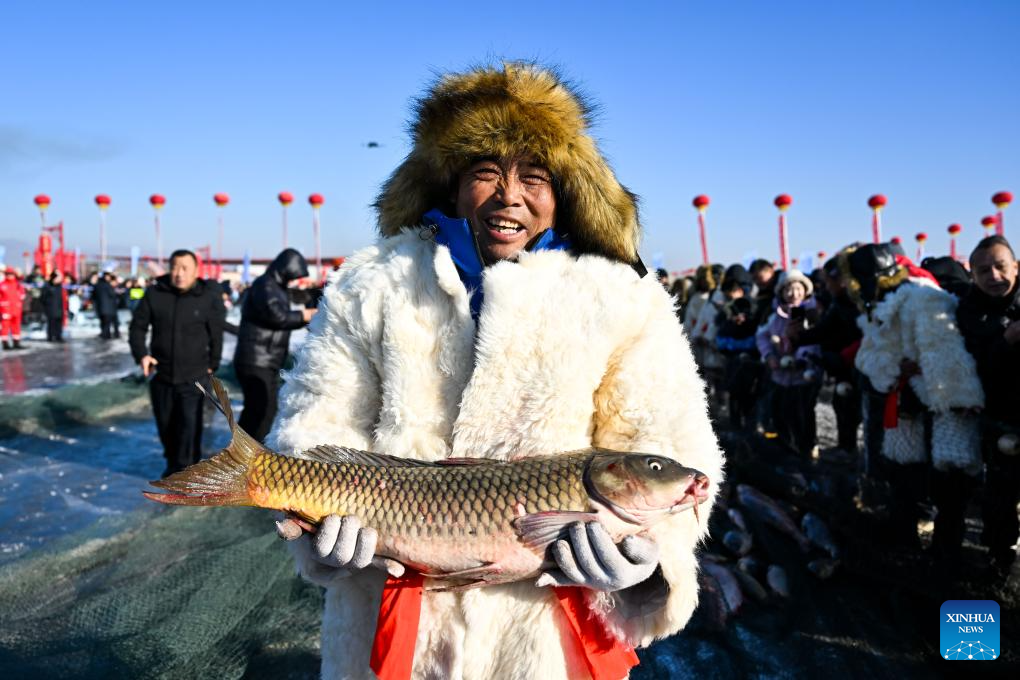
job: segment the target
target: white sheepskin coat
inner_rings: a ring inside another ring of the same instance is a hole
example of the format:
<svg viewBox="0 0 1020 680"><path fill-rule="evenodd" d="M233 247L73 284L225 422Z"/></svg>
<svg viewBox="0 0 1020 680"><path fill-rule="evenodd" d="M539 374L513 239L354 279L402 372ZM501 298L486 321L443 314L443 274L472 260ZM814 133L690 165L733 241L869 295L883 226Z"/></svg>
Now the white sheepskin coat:
<svg viewBox="0 0 1020 680"><path fill-rule="evenodd" d="M278 419L268 442L279 451L293 454L326 442L429 461L457 455L503 459L596 447L667 455L709 475L713 492L722 480L723 458L709 421L703 387L669 296L653 277L639 278L630 267L601 258L548 251L522 255L519 263L504 262L488 268L483 280L484 303L477 329L469 310L469 297L446 248L407 232L355 253L331 279L294 368L285 377ZM528 581L455 593L425 593L412 677L478 680L497 678L584 678L588 675L551 592ZM590 603L616 635L638 646L681 630L697 603L695 546L706 533L711 500L702 508L700 525L691 511L669 518L651 531L661 550L661 568L670 589L665 608L641 618L626 619L614 606L613 596L590 591ZM384 574L371 567L327 590L322 630L323 678L366 678Z"/></svg>
<svg viewBox="0 0 1020 680"><path fill-rule="evenodd" d="M984 404L984 393L977 373L975 360L967 351L956 323L956 298L925 279L913 278L882 299L875 307L870 319L862 314L857 321L864 334L855 361L856 367L868 377L875 389L881 392L892 392L899 380L901 359L908 359L920 365L921 373L910 379L910 385L920 400L934 415L935 434L933 438L932 459L938 469L957 467L970 470L979 462L978 444L973 435L976 430L976 420L951 413L952 409L981 408ZM899 463L923 462L926 458L922 432L918 424L900 419L899 432L887 430L882 454Z"/></svg>

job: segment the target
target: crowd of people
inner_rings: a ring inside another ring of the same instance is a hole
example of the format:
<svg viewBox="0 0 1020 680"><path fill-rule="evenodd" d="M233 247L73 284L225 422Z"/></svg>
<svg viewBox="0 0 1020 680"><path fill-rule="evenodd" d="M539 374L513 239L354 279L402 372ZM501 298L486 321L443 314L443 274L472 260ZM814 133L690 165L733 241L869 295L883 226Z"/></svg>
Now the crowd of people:
<svg viewBox="0 0 1020 680"><path fill-rule="evenodd" d="M1002 576L1014 561L1018 532L1017 505L1020 497L1020 412L1011 398L1020 378L1020 291L1014 250L1002 235L983 238L965 264L948 257L927 258L915 265L896 243L850 245L807 275L795 269L783 271L763 259L744 266L703 265L692 276L666 282L678 303L677 309L706 383L717 422L774 440L802 459L819 459L816 407L821 392L830 395L836 419L836 448L860 461L858 504L887 505L889 538L905 548L920 547L918 525L925 502L935 509L931 551L941 567L953 574L960 557L968 503L978 499L983 527L981 539L989 551L994 574Z"/></svg>
<svg viewBox="0 0 1020 680"><path fill-rule="evenodd" d="M36 266L25 276L17 267L0 265L0 310L3 322L3 350L17 350L25 347L21 329L38 328L46 329L46 342L65 342L68 328L83 325L87 317L94 317L100 324L99 337L112 340L121 338L119 311L125 310L133 312L144 296L148 288L156 284L158 277L124 277L113 271L94 271L78 280L73 274L55 270L45 277L41 268ZM240 303L249 286L239 282L221 281L222 297L226 309Z"/></svg>

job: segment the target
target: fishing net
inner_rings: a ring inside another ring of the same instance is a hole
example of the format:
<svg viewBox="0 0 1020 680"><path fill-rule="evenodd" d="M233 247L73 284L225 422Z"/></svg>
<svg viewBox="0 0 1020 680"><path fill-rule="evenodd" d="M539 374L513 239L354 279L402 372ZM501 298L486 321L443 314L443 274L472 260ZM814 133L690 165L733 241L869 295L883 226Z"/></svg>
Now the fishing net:
<svg viewBox="0 0 1020 680"><path fill-rule="evenodd" d="M52 547L0 568L0 677L149 678L315 678L319 669L318 637L322 598L318 589L296 578L291 559L273 530L268 510L229 508L153 508L99 521L87 530L55 542Z"/></svg>

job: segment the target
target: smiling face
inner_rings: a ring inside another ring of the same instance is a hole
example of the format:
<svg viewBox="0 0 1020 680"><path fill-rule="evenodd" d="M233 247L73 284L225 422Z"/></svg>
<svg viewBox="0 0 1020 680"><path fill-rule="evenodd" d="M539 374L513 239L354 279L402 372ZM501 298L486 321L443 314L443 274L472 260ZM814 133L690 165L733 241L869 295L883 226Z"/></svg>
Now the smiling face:
<svg viewBox="0 0 1020 680"><path fill-rule="evenodd" d="M460 176L455 199L457 217L467 219L476 238L483 258L487 264L516 257L529 242L555 224L556 206L551 173L528 156L508 160L486 159L476 161Z"/></svg>
<svg viewBox="0 0 1020 680"><path fill-rule="evenodd" d="M782 295L783 302L792 307L800 306L804 301L806 297L806 289L803 284L797 281L792 281L783 288Z"/></svg>

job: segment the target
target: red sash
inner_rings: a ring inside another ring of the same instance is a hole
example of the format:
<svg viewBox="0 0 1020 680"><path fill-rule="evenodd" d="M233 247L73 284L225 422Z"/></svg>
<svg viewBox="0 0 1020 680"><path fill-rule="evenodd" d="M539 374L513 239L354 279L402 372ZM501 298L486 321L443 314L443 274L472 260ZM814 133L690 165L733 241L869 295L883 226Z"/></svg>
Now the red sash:
<svg viewBox="0 0 1020 680"><path fill-rule="evenodd" d="M898 425L899 399L900 395L904 388L908 383L908 378L901 377L896 384L891 392L887 393L884 409L883 425L884 429L897 429Z"/></svg>
<svg viewBox="0 0 1020 680"><path fill-rule="evenodd" d="M411 675L417 633L420 617L424 578L416 572L409 571L401 578L388 577L383 591L372 650L370 666L380 680L407 680ZM558 587L553 589L570 628L582 651L585 665L594 680L619 680L627 675L632 667L640 662L632 648L611 635L592 614L586 603L582 589L577 587Z"/></svg>

